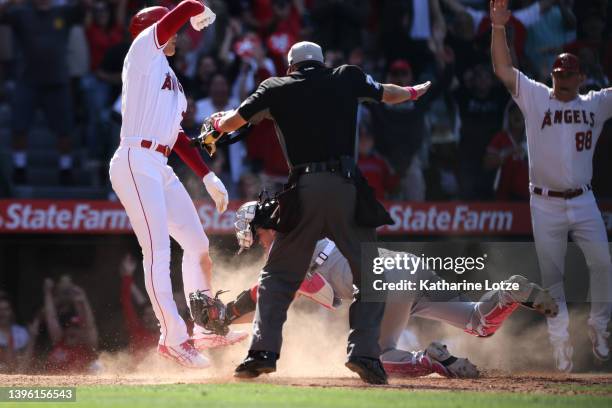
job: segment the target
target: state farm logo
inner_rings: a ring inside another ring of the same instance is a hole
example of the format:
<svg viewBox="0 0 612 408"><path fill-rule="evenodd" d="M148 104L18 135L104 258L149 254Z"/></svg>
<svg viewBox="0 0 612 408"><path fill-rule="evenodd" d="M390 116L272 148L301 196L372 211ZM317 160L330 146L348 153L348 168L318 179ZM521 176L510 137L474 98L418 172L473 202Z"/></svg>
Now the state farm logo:
<svg viewBox="0 0 612 408"><path fill-rule="evenodd" d="M411 206L393 205L388 209L391 217L394 221L393 225L387 227L387 231L416 232L498 232L511 231L513 226L513 212L509 210L495 210L491 209L481 210L471 209L466 205L457 205L456 207L440 209L434 205L425 209L415 209Z"/></svg>
<svg viewBox="0 0 612 408"><path fill-rule="evenodd" d="M31 203L16 202L7 206L3 221L0 225L4 230L25 231L58 231L79 232L113 230L127 230L132 229L124 209L114 208L93 208L90 204L78 203L73 207L61 208L54 204L39 207Z"/></svg>
<svg viewBox="0 0 612 408"><path fill-rule="evenodd" d="M7 232L54 232L81 233L85 232L106 233L129 233L132 229L128 216L123 208L112 203L88 202L59 202L55 203L31 201L31 202L18 201L9 203L4 207L0 205L0 230ZM220 215L211 203L201 203L196 206L201 223L206 231L217 233L231 233L234 229L233 225L236 212L229 210Z"/></svg>

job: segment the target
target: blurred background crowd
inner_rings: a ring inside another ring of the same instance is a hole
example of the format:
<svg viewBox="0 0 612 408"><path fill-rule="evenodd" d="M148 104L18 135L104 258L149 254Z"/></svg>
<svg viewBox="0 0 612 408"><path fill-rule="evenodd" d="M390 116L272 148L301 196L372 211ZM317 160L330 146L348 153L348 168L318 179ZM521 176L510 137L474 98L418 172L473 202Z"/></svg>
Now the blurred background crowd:
<svg viewBox="0 0 612 408"><path fill-rule="evenodd" d="M359 111L359 165L380 199L417 201L476 200L527 200L529 195L524 121L521 113L492 71L490 60L490 26L487 0L210 0L206 3L218 16L213 26L200 34L187 25L179 34L176 55L169 59L189 99L182 126L188 135L197 136L202 120L214 112L233 109L267 77L286 73L286 53L295 41L312 40L323 46L327 66L334 67L345 63L358 65L377 80L405 86L431 80L434 86L421 100L393 106L363 104ZM172 8L176 1L145 2L138 0L0 0L0 197L114 199L108 184L108 162L119 142L121 77L123 61L131 42L127 27L130 17L142 7L158 4ZM68 275L44 280L43 289L32 289L32 299L39 299L33 317L25 327L16 323L15 303L25 303L0 290L0 372L40 372L97 371L97 353L103 343L127 345L137 363L140 354L156 344L159 331L150 303L134 280L137 260L127 254L118 265L119 293L107 293L108 298L120 299L122 316L120 333L99 335L88 296ZM612 72L612 5L605 0L510 0L513 15L507 30L514 64L534 79L550 84L550 68L556 55L566 50L578 55L587 78L582 92L608 87ZM263 187L273 191L286 179L288 170L271 121L264 121L253 127L247 139L219 150L214 159L204 158L226 185L232 200L254 199ZM595 152L593 187L599 199L612 199L612 125L607 123ZM170 162L195 199L208 198L200 181L173 155ZM182 292L175 299L187 322L189 318Z"/></svg>
<svg viewBox="0 0 612 408"><path fill-rule="evenodd" d="M55 279L45 278L41 295L32 292L33 297L42 301L27 325L19 325L12 296L0 290L0 373L36 373L55 374L78 373L97 373L103 368L99 358L99 351L119 348L127 351L125 370L137 367L157 345L159 338L159 324L141 282L134 277L137 270L142 274L142 269L133 255L127 252L122 258L116 272L109 271L111 279L118 280L114 286L119 288L118 293L107 293L108 298L119 299L121 315L111 317L117 324L117 330L111 335L99 332L90 301L83 287L77 285L69 275L63 275ZM193 325L183 293L179 290L173 293L179 312L186 322L190 335ZM107 320L112 315L106 314Z"/></svg>
<svg viewBox="0 0 612 408"><path fill-rule="evenodd" d="M189 106L182 125L189 135L197 135L202 120L213 112L233 109L268 76L285 75L287 50L298 40L312 40L323 46L327 65L357 64L379 81L407 85L432 79L434 88L421 100L395 106L362 105L359 116L359 164L380 198L395 200L528 200L528 173L523 119L507 92L492 73L489 47L490 27L487 0L211 0L206 3L218 14L216 24L199 34L188 25L179 33L176 55L169 59L188 96ZM0 6L0 195L27 198L113 198L108 186L107 163L117 145L120 126L121 67L131 40L126 28L130 17L141 8L155 3L132 0L3 0ZM511 0L513 16L507 31L515 64L532 77L549 84L551 64L558 53L569 50L579 56L587 77L583 92L608 86L612 70L611 6L606 0ZM285 178L288 171L271 122L264 122L253 128L247 140L227 147L208 163L228 187L231 199L251 199L264 187L273 191ZM599 198L612 197L612 184L601 179L611 172L612 143L607 126L596 150L594 188ZM195 198L206 197L200 182L180 163L173 164ZM158 4L173 8L175 0L162 0Z"/></svg>

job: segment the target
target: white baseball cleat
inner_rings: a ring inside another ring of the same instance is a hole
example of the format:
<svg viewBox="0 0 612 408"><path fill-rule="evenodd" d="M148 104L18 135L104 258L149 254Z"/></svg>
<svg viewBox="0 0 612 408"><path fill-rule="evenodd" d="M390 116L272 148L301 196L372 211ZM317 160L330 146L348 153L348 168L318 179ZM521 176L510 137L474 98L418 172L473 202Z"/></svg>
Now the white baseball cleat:
<svg viewBox="0 0 612 408"><path fill-rule="evenodd" d="M220 347L230 346L244 340L248 337L248 333L243 331L236 331L230 330L227 335L224 336L215 334L211 332L207 333L194 333L192 340L195 347L198 351Z"/></svg>
<svg viewBox="0 0 612 408"><path fill-rule="evenodd" d="M605 361L609 360L610 356L610 352L609 348L608 339L610 335L607 331L603 330L598 330L592 326L589 325L589 336L592 342L593 348L593 353L596 358L601 361Z"/></svg>
<svg viewBox="0 0 612 408"><path fill-rule="evenodd" d="M554 344L553 344L555 363L558 371L568 373L572 371L573 367L573 348L569 340L567 340Z"/></svg>
<svg viewBox="0 0 612 408"><path fill-rule="evenodd" d="M169 346L159 345L157 350L160 355L184 367L197 369L208 368L210 364L209 360L198 352L190 340L188 340L176 346Z"/></svg>

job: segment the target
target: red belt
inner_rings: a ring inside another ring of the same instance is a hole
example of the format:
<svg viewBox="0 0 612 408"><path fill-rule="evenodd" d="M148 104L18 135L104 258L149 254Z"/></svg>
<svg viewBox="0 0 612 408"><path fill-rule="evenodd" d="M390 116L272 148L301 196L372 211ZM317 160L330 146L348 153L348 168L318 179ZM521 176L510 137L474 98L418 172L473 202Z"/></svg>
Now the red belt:
<svg viewBox="0 0 612 408"><path fill-rule="evenodd" d="M170 157L169 156L171 152L171 148L165 145L158 144L154 151L156 151L162 154L166 157ZM141 147L148 149L153 145L153 142L148 140L143 139L141 142Z"/></svg>
<svg viewBox="0 0 612 408"><path fill-rule="evenodd" d="M543 189L539 187L533 187L532 192L539 195L543 195L551 197L567 199L571 199L579 196L588 191L592 189L589 184L585 189L580 188L580 189L569 190L563 191L553 191L549 190L545 195Z"/></svg>

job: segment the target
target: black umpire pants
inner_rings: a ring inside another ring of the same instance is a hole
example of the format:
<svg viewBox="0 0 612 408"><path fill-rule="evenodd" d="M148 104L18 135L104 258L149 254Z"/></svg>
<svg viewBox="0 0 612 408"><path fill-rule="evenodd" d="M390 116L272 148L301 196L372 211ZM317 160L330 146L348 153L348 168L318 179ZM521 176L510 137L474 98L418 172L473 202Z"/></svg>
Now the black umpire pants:
<svg viewBox="0 0 612 408"><path fill-rule="evenodd" d="M338 173L322 172L302 175L298 183L298 188L302 209L302 216L298 226L288 233L278 233L260 277L253 335L250 349L257 351L269 351L279 353L282 345L282 330L287 314L287 310L305 276L312 258L316 242L323 237L327 237L335 242L339 250L347 259L352 271L354 285L359 288L361 281L361 242L375 242L376 233L374 228L359 227L354 220L356 193L356 189L352 182L344 178ZM349 312L350 331L347 351L349 356L360 356L379 358L380 350L378 343L381 322L384 311L385 304L380 302L362 302L359 293L355 293Z"/></svg>

